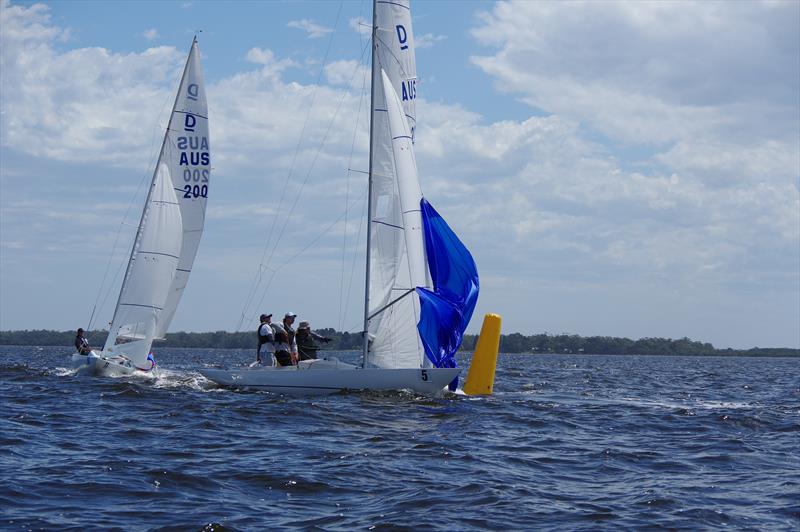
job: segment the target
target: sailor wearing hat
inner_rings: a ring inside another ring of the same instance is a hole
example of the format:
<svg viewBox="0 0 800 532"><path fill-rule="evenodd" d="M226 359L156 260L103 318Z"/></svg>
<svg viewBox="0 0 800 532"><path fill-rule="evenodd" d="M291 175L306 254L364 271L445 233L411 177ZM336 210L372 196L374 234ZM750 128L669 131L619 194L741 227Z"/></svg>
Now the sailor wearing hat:
<svg viewBox="0 0 800 532"><path fill-rule="evenodd" d="M260 324L257 331L258 339L257 357L256 359L257 363L270 366L274 365L274 359L273 355L275 350L274 343L275 338L271 324L271 320L272 314L262 314L260 317Z"/></svg>
<svg viewBox="0 0 800 532"><path fill-rule="evenodd" d="M272 324L275 337L275 356L279 365L284 366L295 365L297 362L297 346L295 338L295 331L292 325L297 315L292 312L287 312L284 317L281 323Z"/></svg>
<svg viewBox="0 0 800 532"><path fill-rule="evenodd" d="M308 321L300 321L296 335L296 341L298 349L299 360L308 360L317 358L316 352L320 349L314 341L317 340L324 342L329 342L331 339L313 332Z"/></svg>

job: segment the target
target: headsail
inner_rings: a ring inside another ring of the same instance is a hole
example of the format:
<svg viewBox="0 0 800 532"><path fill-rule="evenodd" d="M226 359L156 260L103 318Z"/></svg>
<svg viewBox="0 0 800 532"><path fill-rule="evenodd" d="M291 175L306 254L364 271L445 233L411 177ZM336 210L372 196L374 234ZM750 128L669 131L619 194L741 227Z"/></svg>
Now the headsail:
<svg viewBox="0 0 800 532"><path fill-rule="evenodd" d="M142 369L151 369L147 358L166 301L168 288L173 282L180 255L182 242L182 226L180 209L167 165L162 163L157 169L137 235L129 265L107 340L103 351L111 355L117 354L116 344L120 340L133 340L124 344L124 354L130 358L135 366Z"/></svg>
<svg viewBox="0 0 800 532"><path fill-rule="evenodd" d="M156 338L163 339L176 310L188 280L198 249L204 226L206 204L210 182L210 154L207 101L198 45L195 38L192 44L164 140L159 162L168 166L177 198L179 202L183 225L181 254L174 279L168 290L168 296L155 334Z"/></svg>
<svg viewBox="0 0 800 532"><path fill-rule="evenodd" d="M385 71L391 87L399 96L412 139L416 125L416 66L409 0L377 0L374 5L374 14L372 86L373 86L371 154L371 184L369 226L370 235L368 303L368 330L372 339L368 362L381 367L419 367L422 362L422 347L414 329L418 319L418 307L415 303L416 296L408 296L392 304L395 300L414 288L410 276L401 203L393 152L381 71Z"/></svg>

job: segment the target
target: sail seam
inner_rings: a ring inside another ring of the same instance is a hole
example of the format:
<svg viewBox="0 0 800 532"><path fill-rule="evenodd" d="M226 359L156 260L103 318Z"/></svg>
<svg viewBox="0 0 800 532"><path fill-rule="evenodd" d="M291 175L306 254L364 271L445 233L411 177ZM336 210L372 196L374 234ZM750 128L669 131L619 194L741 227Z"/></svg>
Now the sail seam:
<svg viewBox="0 0 800 532"><path fill-rule="evenodd" d="M180 257L170 254L160 252L140 251L137 253L139 254L160 255L169 257L177 259L181 258Z"/></svg>
<svg viewBox="0 0 800 532"><path fill-rule="evenodd" d="M377 224L379 224L387 226L401 230L405 230L402 226L399 226L385 222L378 220L373 220L372 223Z"/></svg>
<svg viewBox="0 0 800 532"><path fill-rule="evenodd" d="M208 120L208 117L192 112L188 111L175 110L174 113L186 114L190 114L194 116Z"/></svg>
<svg viewBox="0 0 800 532"><path fill-rule="evenodd" d="M157 310L163 310L163 308L152 305L135 304L131 303L120 303L120 306L131 306L147 308L151 308Z"/></svg>
<svg viewBox="0 0 800 532"><path fill-rule="evenodd" d="M377 3L379 4L383 4L394 5L405 9L410 11L410 9L408 6L395 2L383 0L378 0Z"/></svg>

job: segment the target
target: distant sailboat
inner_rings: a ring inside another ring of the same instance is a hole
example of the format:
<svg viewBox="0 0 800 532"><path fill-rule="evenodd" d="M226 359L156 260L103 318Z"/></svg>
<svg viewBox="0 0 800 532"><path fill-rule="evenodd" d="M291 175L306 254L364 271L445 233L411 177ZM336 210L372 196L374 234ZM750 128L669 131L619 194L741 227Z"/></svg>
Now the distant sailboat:
<svg viewBox="0 0 800 532"><path fill-rule="evenodd" d="M370 131L369 232L368 237L363 359L361 366L346 364L334 359L301 361L297 366L223 369L205 368L199 371L212 381L228 386L256 388L288 393L330 393L342 390L383 390L410 389L425 393L435 393L454 381L459 373L454 357L473 312L478 294L478 274L470 253L423 197L418 179L413 143L416 120L416 72L409 0L373 1L371 126Z"/></svg>
<svg viewBox="0 0 800 532"><path fill-rule="evenodd" d="M188 280L203 230L210 175L210 159L207 104L198 47L196 37L191 46L134 241L106 343L101 352L93 351L88 355L75 354L72 358L75 365L101 375L115 375L152 371L157 365L150 350L154 339L163 339L176 310Z"/></svg>

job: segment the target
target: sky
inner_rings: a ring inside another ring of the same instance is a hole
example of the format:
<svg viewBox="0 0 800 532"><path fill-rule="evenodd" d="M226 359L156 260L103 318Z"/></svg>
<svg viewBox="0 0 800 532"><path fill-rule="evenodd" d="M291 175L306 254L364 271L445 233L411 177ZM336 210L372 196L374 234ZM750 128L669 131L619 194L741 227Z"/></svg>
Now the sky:
<svg viewBox="0 0 800 532"><path fill-rule="evenodd" d="M477 333L484 313L503 316L503 332L689 338L724 347L800 347L800 2L733 2L461 2L417 1L412 4L418 75L416 155L423 192L471 250L480 272L481 294L468 332ZM105 326L111 318L119 284L186 55L197 29L207 89L213 169L205 231L191 278L171 331L254 330L260 312L295 312L314 326L359 332L363 313L365 171L368 165L367 90L364 85L371 1L251 2L0 2L0 329L68 329Z"/></svg>

